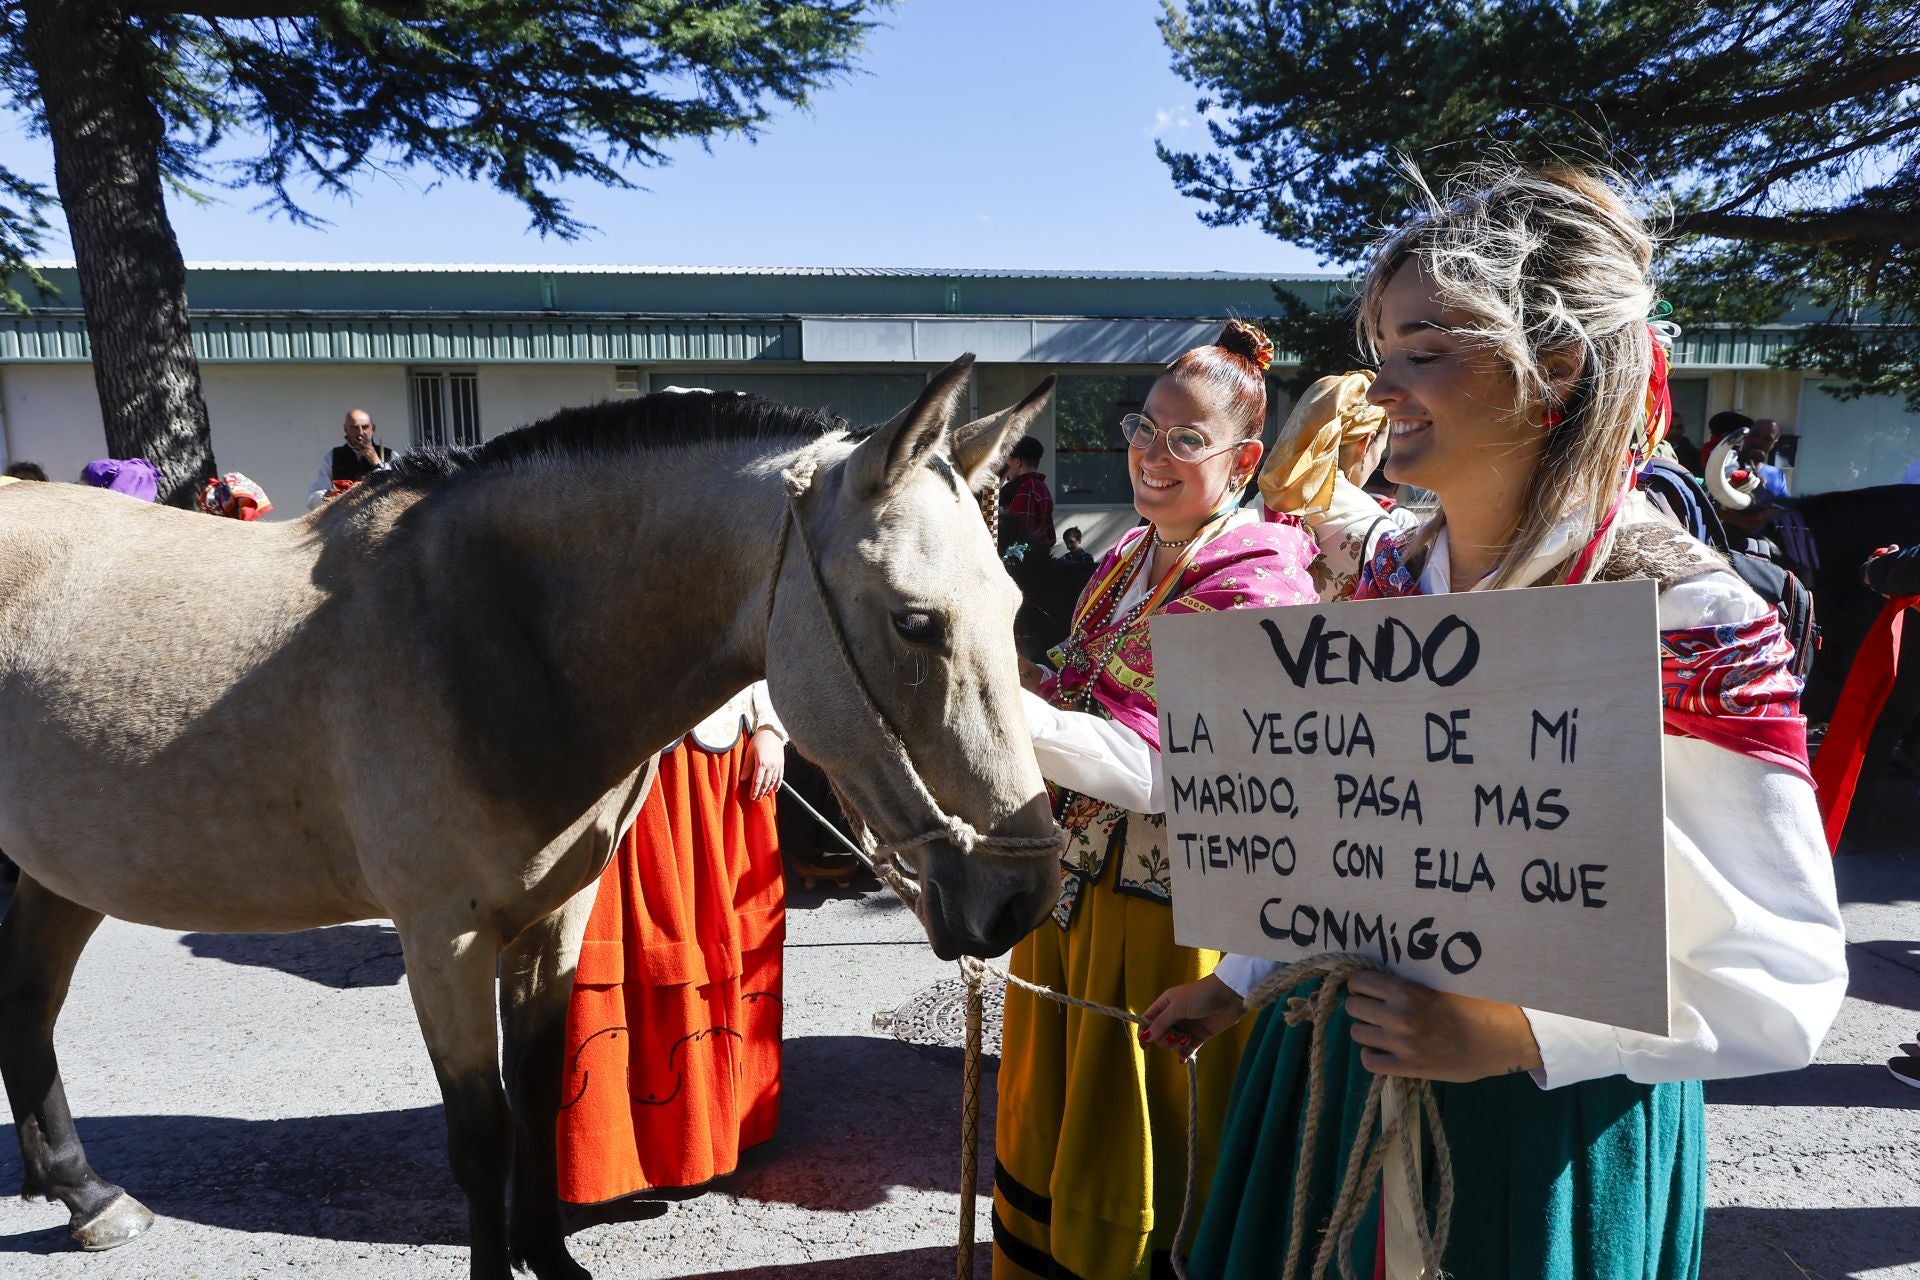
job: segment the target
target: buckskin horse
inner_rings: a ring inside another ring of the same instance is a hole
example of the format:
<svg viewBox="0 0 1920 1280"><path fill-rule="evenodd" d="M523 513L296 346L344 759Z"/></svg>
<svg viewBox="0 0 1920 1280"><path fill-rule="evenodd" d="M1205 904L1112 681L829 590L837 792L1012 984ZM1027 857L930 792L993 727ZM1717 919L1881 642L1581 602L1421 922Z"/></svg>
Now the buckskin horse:
<svg viewBox="0 0 1920 1280"><path fill-rule="evenodd" d="M500 1280L521 1263L546 1280L587 1275L566 1253L556 1193L554 1125L571 972L597 880L651 780L651 756L734 691L764 674L796 744L830 773L849 808L919 879L917 915L940 956L998 954L1042 919L1056 895L1055 829L1020 711L1012 627L1016 600L968 492L1044 406L1051 380L1016 407L950 432L971 356L934 375L918 400L885 426L853 433L826 416L737 395L674 392L565 412L467 451L408 459L302 520L270 527L215 520L70 485L0 486L0 844L24 870L0 934L0 1061L23 1153L26 1192L65 1203L77 1244L108 1249L144 1231L152 1214L93 1171L77 1138L52 1047L52 1031L82 947L105 915L170 929L212 932L288 931L368 918L392 918L446 1111L451 1169L469 1204L472 1276Z"/></svg>

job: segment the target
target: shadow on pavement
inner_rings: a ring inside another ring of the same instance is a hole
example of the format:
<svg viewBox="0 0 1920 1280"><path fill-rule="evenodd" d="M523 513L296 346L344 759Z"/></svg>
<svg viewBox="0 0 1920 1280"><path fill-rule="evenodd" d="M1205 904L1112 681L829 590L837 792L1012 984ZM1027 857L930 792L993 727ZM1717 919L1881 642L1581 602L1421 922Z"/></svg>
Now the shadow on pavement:
<svg viewBox="0 0 1920 1280"><path fill-rule="evenodd" d="M1920 944L1904 940L1872 940L1849 944L1849 973L1848 996L1886 1007L1920 1012ZM1864 958L1883 963L1862 963Z"/></svg>
<svg viewBox="0 0 1920 1280"><path fill-rule="evenodd" d="M1880 1064L1817 1063L1799 1071L1708 1082L1705 1087L1706 1101L1716 1105L1747 1105L1777 1107L1865 1107L1900 1110L1920 1110L1920 1091L1899 1082ZM1920 1239L1920 1210L1915 1210L1915 1237ZM1889 1045L1889 1056L1896 1051Z"/></svg>
<svg viewBox="0 0 1920 1280"><path fill-rule="evenodd" d="M76 1123L91 1163L102 1175L122 1185L158 1215L226 1229L374 1243L461 1244L467 1239L467 1210L448 1169L442 1108L434 1106L359 1114L260 1120L212 1116L119 1116L79 1118ZM66 1251L63 1209L47 1207L61 1229L0 1238L0 1253ZM0 1126L0 1188L18 1188L22 1171L13 1126Z"/></svg>
<svg viewBox="0 0 1920 1280"><path fill-rule="evenodd" d="M284 934L186 934L180 941L195 957L215 959L239 965L271 968L335 989L391 986L400 982L404 973L401 946L391 925L380 923L358 923Z"/></svg>
<svg viewBox="0 0 1920 1280"><path fill-rule="evenodd" d="M686 1273L675 1280L770 1280L789 1280L803 1276L811 1280L894 1280L951 1275L955 1264L954 1246L941 1246L830 1260L819 1260L719 1272ZM988 1246L983 1243L977 1246L976 1261L990 1253Z"/></svg>
<svg viewBox="0 0 1920 1280"><path fill-rule="evenodd" d="M447 1166L442 1108L432 1107L258 1121L206 1115L82 1117L76 1122L92 1165L160 1215L224 1229L373 1243L463 1244L468 1213ZM703 1191L823 1210L853 1211L885 1203L894 1188L953 1189L959 1168L960 1075L957 1052L948 1065L899 1040L848 1036L793 1038L785 1046L780 1129L773 1140L744 1154L740 1170ZM664 1199L683 1199L701 1191L644 1196L569 1212L569 1228L660 1216ZM49 1228L0 1238L0 1254L66 1252L64 1211L48 1206ZM18 1188L22 1172L13 1125L0 1125L0 1188ZM983 1173L991 1170L993 1097L989 1076L982 1097ZM921 1272L822 1270L818 1276L915 1275Z"/></svg>
<svg viewBox="0 0 1920 1280"><path fill-rule="evenodd" d="M1708 1208L1702 1280L1798 1280L1837 1280L1863 1274L1908 1275L1920 1259L1920 1207L1840 1208L1772 1208L1733 1206ZM1737 1238L1741 1244L1727 1249L1720 1242Z"/></svg>

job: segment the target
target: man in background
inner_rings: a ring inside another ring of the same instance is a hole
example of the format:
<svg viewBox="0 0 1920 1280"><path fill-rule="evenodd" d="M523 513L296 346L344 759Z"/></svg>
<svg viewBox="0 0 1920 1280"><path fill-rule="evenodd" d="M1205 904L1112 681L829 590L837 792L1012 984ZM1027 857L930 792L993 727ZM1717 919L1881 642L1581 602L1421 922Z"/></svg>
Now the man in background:
<svg viewBox="0 0 1920 1280"><path fill-rule="evenodd" d="M393 451L375 443L374 436L376 428L371 415L363 409L356 408L347 412L343 425L344 444L327 451L309 488L307 507L312 510L327 502L391 460Z"/></svg>
<svg viewBox="0 0 1920 1280"><path fill-rule="evenodd" d="M1053 519L1054 501L1045 478L1037 469L1045 447L1033 436L1024 436L1013 445L1005 470L1000 527L1002 549L1006 551L1023 544L1028 548L1023 557L1049 557L1057 539Z"/></svg>
<svg viewBox="0 0 1920 1280"><path fill-rule="evenodd" d="M9 465L5 472L6 478L25 481L48 482L48 476L44 469L34 462L21 461Z"/></svg>

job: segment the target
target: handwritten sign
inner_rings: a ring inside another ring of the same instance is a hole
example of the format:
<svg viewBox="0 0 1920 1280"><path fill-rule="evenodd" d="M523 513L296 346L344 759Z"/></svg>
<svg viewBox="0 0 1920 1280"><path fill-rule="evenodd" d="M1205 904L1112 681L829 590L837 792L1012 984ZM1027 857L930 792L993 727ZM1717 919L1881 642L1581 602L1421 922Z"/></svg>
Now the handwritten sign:
<svg viewBox="0 0 1920 1280"><path fill-rule="evenodd" d="M1325 951L1361 953L1424 985L1659 1034L1668 1034L1666 910L1656 589L1650 581L1156 617L1152 624L1164 767L1176 937L1182 943L1290 961Z"/></svg>

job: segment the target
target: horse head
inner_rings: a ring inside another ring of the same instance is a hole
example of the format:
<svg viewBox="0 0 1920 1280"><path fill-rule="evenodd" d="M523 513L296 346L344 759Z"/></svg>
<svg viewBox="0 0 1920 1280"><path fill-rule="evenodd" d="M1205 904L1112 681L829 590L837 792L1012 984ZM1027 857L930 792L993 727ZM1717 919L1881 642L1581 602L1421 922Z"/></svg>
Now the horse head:
<svg viewBox="0 0 1920 1280"><path fill-rule="evenodd" d="M827 437L803 452L787 473L790 526L768 621L766 678L796 745L827 771L848 810L905 863L921 887L915 910L939 956L998 954L1037 925L1054 902L1059 882L1055 826L1020 702L1014 619L1019 600L978 511L977 498L1005 450L1042 412L1052 392L1052 378L1016 406L954 430L950 424L971 371L970 355L935 375L915 403L876 429Z"/></svg>

